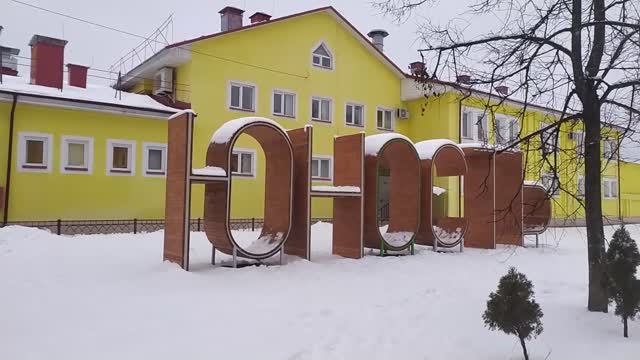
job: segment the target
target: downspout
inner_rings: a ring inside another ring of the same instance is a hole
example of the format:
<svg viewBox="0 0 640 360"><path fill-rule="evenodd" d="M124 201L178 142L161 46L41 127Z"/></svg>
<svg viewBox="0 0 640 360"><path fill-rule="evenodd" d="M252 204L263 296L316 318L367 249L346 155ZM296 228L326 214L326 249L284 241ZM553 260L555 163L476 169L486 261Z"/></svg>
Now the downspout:
<svg viewBox="0 0 640 360"><path fill-rule="evenodd" d="M457 120L458 126L458 144L462 144L462 131L461 127L462 111L462 100L459 100L458 103L458 122ZM462 217L462 204L463 186L462 181L458 181L458 217Z"/></svg>
<svg viewBox="0 0 640 360"><path fill-rule="evenodd" d="M623 216L621 210L621 193L622 195L621 188L622 184L621 183L621 164L620 155L618 151L617 162L617 178L618 186L617 188L618 192L617 196L618 204L618 214L619 220L622 225L623 222ZM618 145L618 149L620 148Z"/></svg>
<svg viewBox="0 0 640 360"><path fill-rule="evenodd" d="M13 98L9 121L9 135L8 148L7 159L6 184L4 201L3 214L3 226L7 224L8 218L9 201L10 193L11 177L12 161L13 140L14 136L14 123L16 104L17 106L18 95L13 93Z"/></svg>

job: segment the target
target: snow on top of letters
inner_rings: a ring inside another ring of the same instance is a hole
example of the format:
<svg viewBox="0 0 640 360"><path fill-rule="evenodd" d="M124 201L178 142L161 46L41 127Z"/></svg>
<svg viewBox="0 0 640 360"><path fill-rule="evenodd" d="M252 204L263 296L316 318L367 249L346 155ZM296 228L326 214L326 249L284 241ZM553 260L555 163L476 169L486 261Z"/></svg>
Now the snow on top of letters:
<svg viewBox="0 0 640 360"><path fill-rule="evenodd" d="M191 109L184 109L186 110L182 110L178 112L177 112L169 117L169 120L173 119L184 114L190 113L194 115L195 116L197 115L195 111Z"/></svg>
<svg viewBox="0 0 640 360"><path fill-rule="evenodd" d="M450 145L459 146L454 142L447 139L434 139L430 140L427 140L419 142L415 144L416 149L421 160L432 159L436 152L439 148L445 145Z"/></svg>
<svg viewBox="0 0 640 360"><path fill-rule="evenodd" d="M211 166L207 166L203 168L200 168L192 169L192 173L193 175L204 176L226 176L226 171L223 169L219 167Z"/></svg>
<svg viewBox="0 0 640 360"><path fill-rule="evenodd" d="M365 155L377 155L382 147L389 141L395 139L403 139L412 144L411 140L407 137L401 134L395 133L385 133L381 134L371 135L365 137Z"/></svg>
<svg viewBox="0 0 640 360"><path fill-rule="evenodd" d="M216 130L211 139L211 143L222 144L229 142L235 133L241 128L249 124L262 122L263 123L268 123L275 126L281 130L288 137L285 129L281 125L274 121L270 119L262 117L244 117L225 122L221 127Z"/></svg>

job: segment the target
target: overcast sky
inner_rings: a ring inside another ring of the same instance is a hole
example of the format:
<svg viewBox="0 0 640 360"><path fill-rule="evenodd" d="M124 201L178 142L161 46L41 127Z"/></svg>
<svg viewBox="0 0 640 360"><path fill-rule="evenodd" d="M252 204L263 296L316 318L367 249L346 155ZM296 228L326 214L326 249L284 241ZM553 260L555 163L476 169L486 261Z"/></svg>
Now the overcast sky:
<svg viewBox="0 0 640 360"><path fill-rule="evenodd" d="M410 62L420 59L416 51L421 45L416 34L417 24L427 16L432 21L447 21L462 12L469 0L442 1L434 8L424 8L402 24L395 24L391 18L379 13L371 4L371 0L328 1L324 0L163 0L146 1L138 0L119 0L101 1L79 0L22 0L28 3L137 34L148 35L172 12L174 21L173 41L177 41L219 31L220 27L219 10L228 5L245 9L245 24L249 22L248 17L258 10L279 17L331 4L364 34L374 28L385 28L390 34L385 43L385 52L404 70ZM82 64L105 70L119 58L141 42L138 38L100 28L5 0L0 0L0 23L5 29L0 38L0 45L21 48L21 56L31 56L27 43L34 33L69 40L65 54L65 62ZM24 74L29 68L22 66L18 69ZM20 59L21 63L27 64L28 60ZM428 14L439 14L435 18Z"/></svg>

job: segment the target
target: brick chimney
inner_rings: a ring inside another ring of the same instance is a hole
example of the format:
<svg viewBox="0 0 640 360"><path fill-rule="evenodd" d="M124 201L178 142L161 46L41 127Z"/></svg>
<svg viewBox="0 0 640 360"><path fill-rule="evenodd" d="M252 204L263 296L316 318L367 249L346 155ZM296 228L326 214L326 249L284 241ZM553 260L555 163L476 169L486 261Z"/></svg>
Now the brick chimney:
<svg viewBox="0 0 640 360"><path fill-rule="evenodd" d="M31 39L29 43L31 47L31 84L46 86L61 89L63 85L64 49L68 41L57 39L40 35L34 35Z"/></svg>
<svg viewBox="0 0 640 360"><path fill-rule="evenodd" d="M367 35L373 40L371 40L373 44L376 48L382 52L383 52L384 46L384 38L386 38L389 34L388 32L382 29L373 29L375 30L371 30Z"/></svg>
<svg viewBox="0 0 640 360"><path fill-rule="evenodd" d="M509 94L509 89L508 87L504 85L500 85L495 87L496 92L497 92L502 95L506 95L505 96Z"/></svg>
<svg viewBox="0 0 640 360"><path fill-rule="evenodd" d="M4 47L0 46L0 73L4 75L17 76L18 74L18 62L16 56L20 54L20 49L14 48Z"/></svg>
<svg viewBox="0 0 640 360"><path fill-rule="evenodd" d="M221 30L222 32L234 30L243 27L243 16L244 10L229 6L228 6L219 11L221 15Z"/></svg>
<svg viewBox="0 0 640 360"><path fill-rule="evenodd" d="M425 64L421 61L417 61L415 62L411 62L409 66L410 72L412 75L417 76L423 75L425 70Z"/></svg>
<svg viewBox="0 0 640 360"><path fill-rule="evenodd" d="M252 24L269 21L271 19L271 15L261 12L256 12L256 13L250 16L249 18Z"/></svg>
<svg viewBox="0 0 640 360"><path fill-rule="evenodd" d="M67 64L68 72L68 82L69 86L79 87L82 88L86 88L87 84L87 79L88 67L86 66L74 64Z"/></svg>
<svg viewBox="0 0 640 360"><path fill-rule="evenodd" d="M470 75L460 74L462 75L457 75L456 79L456 83L457 82L461 84L470 84L471 82L471 77Z"/></svg>

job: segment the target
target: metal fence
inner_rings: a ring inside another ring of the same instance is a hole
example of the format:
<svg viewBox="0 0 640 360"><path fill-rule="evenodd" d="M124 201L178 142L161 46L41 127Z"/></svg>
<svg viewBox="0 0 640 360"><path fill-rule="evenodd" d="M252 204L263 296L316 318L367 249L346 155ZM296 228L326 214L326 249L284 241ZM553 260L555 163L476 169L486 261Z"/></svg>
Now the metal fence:
<svg viewBox="0 0 640 360"><path fill-rule="evenodd" d="M44 229L59 235L92 234L137 233L153 232L164 229L164 219L142 219L120 220L63 220L59 219L51 221L12 221L5 224L0 223L0 227L15 225ZM246 218L244 219L231 219L230 224L231 230L237 230L254 231L262 228L265 220L261 218ZM204 221L200 218L190 220L190 227L191 231L204 231ZM313 218L312 223L321 222L332 222L332 218Z"/></svg>

